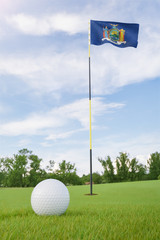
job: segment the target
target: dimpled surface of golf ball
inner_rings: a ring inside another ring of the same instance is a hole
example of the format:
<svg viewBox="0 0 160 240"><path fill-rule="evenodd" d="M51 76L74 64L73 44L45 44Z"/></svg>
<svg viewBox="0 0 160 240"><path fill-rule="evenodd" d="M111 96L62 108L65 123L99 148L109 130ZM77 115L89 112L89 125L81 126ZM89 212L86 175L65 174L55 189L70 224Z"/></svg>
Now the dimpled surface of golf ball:
<svg viewBox="0 0 160 240"><path fill-rule="evenodd" d="M39 215L60 215L64 213L66 211L69 204L70 198L69 193L67 188L61 181L54 179L47 179L36 185L36 186L33 190L31 196L31 205L35 213Z"/></svg>

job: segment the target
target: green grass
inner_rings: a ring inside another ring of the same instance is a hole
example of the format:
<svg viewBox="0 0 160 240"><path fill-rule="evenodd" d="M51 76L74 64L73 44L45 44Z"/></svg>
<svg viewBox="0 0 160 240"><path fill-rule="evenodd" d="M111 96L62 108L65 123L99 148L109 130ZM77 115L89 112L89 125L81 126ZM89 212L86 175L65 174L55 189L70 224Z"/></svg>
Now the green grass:
<svg viewBox="0 0 160 240"><path fill-rule="evenodd" d="M18 240L23 239L31 239L36 240L45 239L49 240L66 239L70 240L74 239L99 240L103 239L106 240L160 240L160 181L148 181L144 182L118 183L112 184L94 185L93 190L99 195L87 196L83 194L89 193L89 186L76 186L68 187L70 194L70 204L65 214L61 216L38 216L33 212L30 204L31 188L17 189L19 188L12 188L0 189L0 239L14 239Z"/></svg>

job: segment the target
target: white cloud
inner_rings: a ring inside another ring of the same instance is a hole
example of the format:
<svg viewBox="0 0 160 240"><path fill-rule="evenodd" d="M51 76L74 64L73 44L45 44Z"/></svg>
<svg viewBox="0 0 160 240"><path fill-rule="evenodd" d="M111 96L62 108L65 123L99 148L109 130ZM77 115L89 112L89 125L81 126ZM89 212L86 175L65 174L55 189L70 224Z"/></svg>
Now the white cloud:
<svg viewBox="0 0 160 240"><path fill-rule="evenodd" d="M57 133L51 134L48 136L46 138L47 141L53 140L64 139L68 138L72 135L78 132L84 131L87 129L83 128L85 129L81 128L83 129L78 129L70 131L58 133L56 134ZM46 143L44 142L43 145L47 144L46 145L48 144Z"/></svg>
<svg viewBox="0 0 160 240"><path fill-rule="evenodd" d="M0 3L0 11L1 15L11 12L12 12L20 5L22 1L20 0L15 0L14 2L11 0L1 0Z"/></svg>
<svg viewBox="0 0 160 240"><path fill-rule="evenodd" d="M160 49L160 36L156 34L151 36L147 33L147 29L143 29L143 35L139 37L139 44L137 49L133 48L122 49L118 49L112 46L108 48L107 44L101 47L92 47L92 54L91 52L92 60L92 73L94 84L94 90L93 88L95 94L110 93L114 92L117 88L122 87L129 84L140 82L155 78L160 76L160 69L159 67L160 57L159 53Z"/></svg>
<svg viewBox="0 0 160 240"><path fill-rule="evenodd" d="M147 157L152 153L158 150L159 146L158 142L159 142L160 138L158 133L153 132L140 134L138 132L137 135L133 136L128 136L128 134L115 135L108 136L102 139L96 139L95 142L95 148L94 153L95 151L95 156L105 157L109 154L114 162L115 160L117 155L118 157L120 151L121 152L125 152L129 153L131 158L137 157L137 158L141 163L146 164ZM106 145L107 147L108 150L106 150Z"/></svg>
<svg viewBox="0 0 160 240"><path fill-rule="evenodd" d="M63 158L64 159L73 163L77 162L76 163L76 167L78 171L78 173L81 177L84 174L88 174L89 172L89 152L86 145L84 149L83 148L83 152L81 148L72 149L59 153L58 152L55 156L56 161L61 162ZM88 161L88 168L86 168L87 164Z"/></svg>
<svg viewBox="0 0 160 240"><path fill-rule="evenodd" d="M73 13L71 11L61 12L45 15L38 16L22 13L11 15L7 17L7 21L12 27L17 29L22 33L34 35L49 35L58 31L66 32L68 34L86 33L87 38L88 26L88 17L95 19L100 17L106 20L106 8L108 20L114 20L112 11L116 13L117 21L123 20L119 18L123 15L124 21L128 22L129 16L132 12L132 20L140 23L139 42L137 49L129 48L123 50L107 44L101 47L91 46L91 66L93 93L97 95L113 93L118 88L130 84L154 78L160 76L160 71L159 67L160 57L159 53L160 49L160 36L158 30L160 26L158 20L154 26L148 10L156 11L155 6L151 1L146 5L143 0L128 4L127 0L121 1L121 11L119 11L119 5L117 5L117 1L113 1L107 4L104 1L90 5L86 4L81 12ZM88 91L88 59L87 40L85 49L79 44L76 49L71 46L69 50L64 49L63 53L46 49L40 52L37 56L32 55L4 55L0 57L0 74L8 74L16 76L36 91L40 93L48 92L69 91L83 93ZM143 15L147 16L146 20L142 19L141 13L137 11L137 7L143 7ZM154 21L156 21L157 14L154 14ZM72 36L69 37L72 43Z"/></svg>
<svg viewBox="0 0 160 240"><path fill-rule="evenodd" d="M62 125L62 120L56 118L52 119L52 115L48 114L32 114L32 115L25 119L26 120L21 120L7 123L5 124L1 124L0 127L0 135L9 136L28 135L37 135L42 134L41 131L41 130L49 128L53 126L54 124L54 127L58 127Z"/></svg>
<svg viewBox="0 0 160 240"><path fill-rule="evenodd" d="M150 154L156 151L152 151L151 153L144 155L146 154L142 155L142 154L136 156L136 158L138 161L139 162L147 166L149 165L147 165L147 161L150 157Z"/></svg>
<svg viewBox="0 0 160 240"><path fill-rule="evenodd" d="M63 138L69 137L72 134L78 131L84 130L89 128L89 114L88 99L82 99L74 102L70 104L65 105L61 107L52 109L51 111L44 113L37 113L32 114L24 120L20 120L3 124L0 125L0 135L8 136L29 135L48 135L47 140ZM93 101L93 109L92 113L93 117L93 122L97 115L104 113L106 111L119 108L124 107L124 104L118 103L104 104L102 98L94 98ZM62 132L61 128L66 127L72 123L73 120L79 123L82 129L68 131Z"/></svg>
<svg viewBox="0 0 160 240"><path fill-rule="evenodd" d="M88 27L86 27L85 20L82 16L74 14L70 14L63 12L65 13L57 13L52 15L39 17L23 14L25 13L15 14L17 15L8 16L6 19L8 23L21 32L25 34L38 35L48 35L58 31L62 31L72 35L78 33L82 32L86 32L88 31Z"/></svg>
<svg viewBox="0 0 160 240"><path fill-rule="evenodd" d="M73 52L59 53L52 52L52 54L49 53L36 56L6 55L0 57L0 75L12 75L17 77L28 85L36 91L43 92L62 90L68 90L72 89L73 92L88 90L88 81L86 81L86 76L88 76L87 71L87 56L85 60L86 53L83 51Z"/></svg>
<svg viewBox="0 0 160 240"><path fill-rule="evenodd" d="M139 163L146 165L148 160L151 153L155 152L158 148L157 139L159 139L159 135L155 133L147 133L149 134L144 134L133 137L123 136L109 135L108 137L99 139L93 139L93 150L92 148L93 156L93 172L98 171L100 173L104 171L101 165L98 161L98 157L104 158L109 155L115 167L115 161L120 152L127 152L130 159L136 157ZM79 140L78 148L72 145L67 149L63 149L63 151L57 151L53 153L48 149L47 153L41 153L42 157L44 160L43 164L46 165L47 161L53 158L56 162L60 162L64 159L71 162L76 163L77 170L79 175L88 174L90 165L89 146L89 141L83 141L83 143Z"/></svg>
<svg viewBox="0 0 160 240"><path fill-rule="evenodd" d="M78 3L81 7L77 7L77 2L72 1L73 7L64 2L65 7L61 5L63 1L59 3L55 2L50 5L50 0L42 0L40 5L38 0L33 1L15 0L6 0L1 3L0 14L0 38L3 50L0 56L0 76L4 75L0 79L2 92L2 86L4 87L3 94L8 94L10 89L10 83L21 81L22 82L14 87L18 89L26 89L26 85L29 87L32 93L45 94L47 100L50 93L58 98L68 91L75 99L75 93L85 95L88 91L88 52L87 45L88 19L95 19L112 21L135 22L140 23L139 43L137 49L130 48L124 49L119 49L111 45L106 45L99 47L91 46L91 67L93 96L113 93L120 87L130 84L154 78L160 76L159 64L160 60L159 51L160 51L159 18L159 0L151 1L137 0L133 1L121 0L121 4L117 4L117 0L107 1L97 1ZM0 136L9 136L3 145L2 149L6 151L11 151L11 147L16 146L31 145L34 149L35 143L31 142L31 137L37 135L43 135L38 137L37 141L42 142L38 154L42 151L44 160L52 146L47 160L53 159L61 161L63 159L75 162L78 169L81 173L89 173L89 156L88 143L82 131L88 130L89 124L88 99L82 99L45 112L36 112L25 117L23 116L15 121L9 120L5 124L2 116L0 122ZM93 168L97 170L101 167L97 160L98 155L104 156L108 153L114 159L120 151L126 151L144 162L148 154L158 149L159 135L149 134L134 138L120 135L115 137L111 135L106 138L97 134L93 140ZM97 127L97 116L124 107L124 104L115 103L105 104L102 98L93 98L92 110L93 134ZM53 147L64 139L67 140L67 149L62 151ZM31 44L29 48L31 53L27 52L24 46L27 40L41 43L35 47ZM52 36L54 43L47 45L49 41L46 42L47 47L44 47L46 38L41 38L41 36ZM85 148L74 148L79 140L79 135L83 135L83 140L81 144ZM62 42L61 36L67 37L69 41L65 42L63 37L63 48L58 48ZM78 136L74 146L72 136L77 133ZM23 139L17 143L16 138L9 137L11 136L20 136L18 139ZM3 105L0 109L1 115L5 114ZM18 42L21 46L15 46L16 38L18 38ZM83 45L86 40L86 47ZM43 41L43 50L41 44ZM6 145L10 147L6 149ZM78 43L75 47L75 42Z"/></svg>
<svg viewBox="0 0 160 240"><path fill-rule="evenodd" d="M19 148L26 146L28 146L30 143L31 145L31 143L30 139L21 139L18 143L18 147L21 147Z"/></svg>
<svg viewBox="0 0 160 240"><path fill-rule="evenodd" d="M88 20L91 19L111 21L130 22L138 22L140 23L144 22L149 26L152 20L156 21L156 26L158 23L158 10L160 5L158 1L154 1L148 0L147 3L142 0L137 0L128 2L128 0L121 0L121 5L117 4L117 0L107 1L96 1L89 3L81 4L81 8L75 8L75 5L73 3L73 9L70 5L65 4L65 11L62 6L57 11L52 8L51 7L51 11L44 11L44 5L40 6L38 1L34 1L34 6L38 5L38 12L36 7L35 13L34 15L34 11L26 11L27 4L23 1L17 1L18 5L26 5L24 8L22 7L20 12L18 13L11 14L6 17L7 23L12 27L25 34L36 35L48 35L58 31L62 31L71 34L81 33L88 32ZM46 1L46 6L48 6L48 1ZM144 9L140 12L139 9ZM7 5L11 5L11 0L10 3ZM12 7L13 9L13 2ZM36 14L39 13L39 15Z"/></svg>
<svg viewBox="0 0 160 240"><path fill-rule="evenodd" d="M79 48L80 49L73 49L69 52L57 53L53 51L52 54L46 50L46 53L41 53L36 56L32 55L25 56L21 55L1 55L0 60L0 75L12 75L17 77L31 88L40 93L49 92L55 92L57 95L57 91L68 91L72 90L73 93L88 93L88 63L87 50ZM146 28L143 36L140 36L138 49L131 48L123 49L119 49L112 46L105 45L100 47L92 46L91 53L91 69L93 93L97 95L105 94L109 94L117 90L117 88L134 83L148 80L160 76L160 70L159 66L160 58L159 52L160 48L160 36L155 32L153 32L151 37Z"/></svg>

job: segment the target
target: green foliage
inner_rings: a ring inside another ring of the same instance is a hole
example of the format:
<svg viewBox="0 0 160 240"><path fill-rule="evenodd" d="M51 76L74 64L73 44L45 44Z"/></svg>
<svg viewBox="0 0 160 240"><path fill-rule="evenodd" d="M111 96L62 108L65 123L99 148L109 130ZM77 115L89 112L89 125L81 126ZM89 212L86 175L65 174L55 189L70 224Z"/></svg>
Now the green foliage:
<svg viewBox="0 0 160 240"><path fill-rule="evenodd" d="M23 150L18 151L18 154L14 154L13 158L1 158L0 161L0 180L1 186L8 187L21 187L34 186L40 181L43 179L42 177L44 174L43 170L40 167L40 162L43 160L38 158L38 156L32 154L32 151L30 151L26 149L21 149ZM27 170L30 169L29 171Z"/></svg>
<svg viewBox="0 0 160 240"><path fill-rule="evenodd" d="M42 159L35 155L31 153L33 152L26 149L23 149L18 152L18 154L14 154L13 158L0 158L0 186L7 187L33 187L39 183L41 181L47 178L54 178L59 180L63 182L64 184L69 185L81 185L82 181L80 177L76 174L76 171L75 164L71 164L71 163L64 160L60 163L59 164L59 169L54 171L54 166L55 162L52 160L49 161L49 165L46 167L47 171L47 172L43 169L41 169L40 164L41 166Z"/></svg>
<svg viewBox="0 0 160 240"><path fill-rule="evenodd" d="M140 180L138 181L143 180L148 180L149 178L147 174L147 170L146 166L142 164L138 164L137 166L136 179L136 180Z"/></svg>
<svg viewBox="0 0 160 240"><path fill-rule="evenodd" d="M151 179L147 173L147 167L144 165L138 162L136 158L134 158L130 160L129 158L129 154L120 152L118 157L117 157L115 162L116 168L116 172L115 174L113 164L110 157L108 156L104 161L102 158L98 158L98 160L101 164L104 170L103 176L104 182L109 182L107 183L114 182L134 181L146 180Z"/></svg>
<svg viewBox="0 0 160 240"><path fill-rule="evenodd" d="M57 179L61 181L66 185L80 185L85 184L90 182L90 174L79 177L77 174L77 170L74 163L73 164L64 160L59 163L59 168L55 170L54 168L55 164L55 160L50 160L46 170L41 168L42 159L40 158L29 150L25 148L18 151L18 153L13 155L13 157L0 158L0 187L33 187L43 180L48 178L52 178ZM132 181L149 180L155 179L157 180L160 175L160 153L156 152L151 154L151 155L147 162L149 167L148 166L149 173L147 173L147 168L144 164L138 163L137 158L129 159L129 154L120 152L115 161L115 166L113 163L109 155L106 159L98 158L98 160L101 164L104 170L103 176L96 172L92 174L92 180L95 184L106 183Z"/></svg>
<svg viewBox="0 0 160 240"><path fill-rule="evenodd" d="M38 158L38 156L37 155L33 155L33 154L29 156L30 164L30 169L28 179L28 185L30 186L34 186L38 184L42 179L42 169L40 168L40 164L42 160L43 159Z"/></svg>
<svg viewBox="0 0 160 240"><path fill-rule="evenodd" d="M104 161L102 158L98 158L98 160L102 165L102 166L104 169L104 174L103 176L105 181L111 183L112 181L113 183L115 178L114 173L114 168L110 157L108 155L107 157Z"/></svg>
<svg viewBox="0 0 160 240"><path fill-rule="evenodd" d="M103 181L103 179L101 175L97 172L96 172L92 174L92 182L95 184L101 184ZM90 174L86 175L83 175L81 178L82 184L85 184L90 182Z"/></svg>
<svg viewBox="0 0 160 240"><path fill-rule="evenodd" d="M150 178L151 179L157 179L160 174L160 153L156 152L154 154L153 152L150 156L149 160L147 162L149 166Z"/></svg>
<svg viewBox="0 0 160 240"><path fill-rule="evenodd" d="M49 166L48 164L46 168L48 172L53 173L54 172L54 168L55 162L54 160L50 160L49 162Z"/></svg>
<svg viewBox="0 0 160 240"><path fill-rule="evenodd" d="M127 181L129 177L129 167L130 163L129 158L127 153L122 153L121 151L120 156L117 157L116 160L117 177L117 178L120 182L123 181Z"/></svg>
<svg viewBox="0 0 160 240"><path fill-rule="evenodd" d="M131 181L135 181L136 179L136 174L138 170L138 160L137 162L136 158L134 158L130 161L129 165L130 173L129 172L129 177Z"/></svg>
<svg viewBox="0 0 160 240"><path fill-rule="evenodd" d="M75 164L71 164L70 162L66 162L64 159L60 164L59 162L59 169L54 172L57 174L57 179L58 179L64 183L66 185L78 185L82 184L81 180L79 176L77 176L76 171L77 171L75 167Z"/></svg>
<svg viewBox="0 0 160 240"><path fill-rule="evenodd" d="M14 159L12 158L1 158L0 160L1 176L2 177L1 180L1 186L7 187L5 186L11 186L12 181L13 169L13 163Z"/></svg>
<svg viewBox="0 0 160 240"><path fill-rule="evenodd" d="M160 174L158 177L158 180L160 180Z"/></svg>
<svg viewBox="0 0 160 240"><path fill-rule="evenodd" d="M129 179L132 181L136 181L145 180L147 176L146 173L146 166L140 163L139 165L138 162L136 159L136 158L132 159L130 162L130 166Z"/></svg>
<svg viewBox="0 0 160 240"><path fill-rule="evenodd" d="M102 176L97 172L96 172L92 174L92 179L95 185L96 184L101 184L103 180Z"/></svg>
<svg viewBox="0 0 160 240"><path fill-rule="evenodd" d="M83 174L83 176L81 178L83 184L91 182L90 181L90 174L87 175Z"/></svg>
<svg viewBox="0 0 160 240"><path fill-rule="evenodd" d="M29 150L28 152L25 148L24 150L19 151L19 153L15 155L14 154L13 168L11 176L12 174L12 186L24 187L26 186L25 182L25 178L27 171L28 156Z"/></svg>

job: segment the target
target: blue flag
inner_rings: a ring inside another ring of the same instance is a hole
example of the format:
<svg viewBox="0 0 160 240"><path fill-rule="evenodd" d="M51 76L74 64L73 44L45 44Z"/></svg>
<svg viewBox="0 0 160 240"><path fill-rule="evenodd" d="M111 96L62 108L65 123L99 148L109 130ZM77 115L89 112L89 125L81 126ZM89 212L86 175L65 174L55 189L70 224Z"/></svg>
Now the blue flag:
<svg viewBox="0 0 160 240"><path fill-rule="evenodd" d="M114 45L115 46L122 48L129 47L137 47L138 41L139 24L127 23L114 22L102 21L97 21L91 20L91 44L96 45L101 45L106 43L110 43Z"/></svg>

